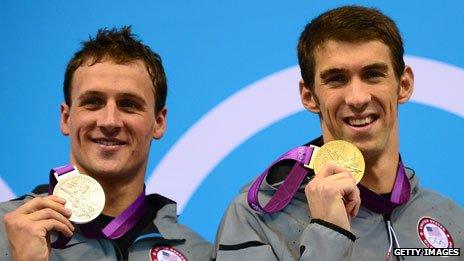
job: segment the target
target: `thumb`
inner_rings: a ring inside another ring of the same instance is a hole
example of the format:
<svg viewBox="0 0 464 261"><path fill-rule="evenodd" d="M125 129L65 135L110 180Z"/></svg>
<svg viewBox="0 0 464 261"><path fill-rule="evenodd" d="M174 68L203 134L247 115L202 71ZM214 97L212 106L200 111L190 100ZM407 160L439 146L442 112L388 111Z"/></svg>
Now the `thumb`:
<svg viewBox="0 0 464 261"><path fill-rule="evenodd" d="M327 162L320 170L316 175L317 178L318 176L321 178L322 178L330 176L334 174L343 173L341 172L346 172L346 168L345 170L344 168L339 166L332 162Z"/></svg>

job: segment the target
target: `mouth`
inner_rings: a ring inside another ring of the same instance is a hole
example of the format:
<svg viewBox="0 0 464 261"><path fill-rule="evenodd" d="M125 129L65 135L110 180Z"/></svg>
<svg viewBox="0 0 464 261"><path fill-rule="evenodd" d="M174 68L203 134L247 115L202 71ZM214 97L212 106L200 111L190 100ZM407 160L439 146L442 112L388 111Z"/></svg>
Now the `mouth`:
<svg viewBox="0 0 464 261"><path fill-rule="evenodd" d="M126 142L118 139L112 138L91 138L91 141L95 143L109 148L113 148L125 145L128 143Z"/></svg>
<svg viewBox="0 0 464 261"><path fill-rule="evenodd" d="M367 126L371 124L376 121L379 117L378 116L373 114L370 114L366 116L355 116L347 117L343 119L344 122L352 127L359 128Z"/></svg>

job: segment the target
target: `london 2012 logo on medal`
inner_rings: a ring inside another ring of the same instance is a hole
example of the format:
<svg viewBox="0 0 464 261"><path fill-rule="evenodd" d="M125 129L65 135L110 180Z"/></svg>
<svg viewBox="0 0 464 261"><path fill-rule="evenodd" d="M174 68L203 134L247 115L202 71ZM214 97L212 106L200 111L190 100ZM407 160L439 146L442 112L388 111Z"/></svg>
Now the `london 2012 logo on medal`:
<svg viewBox="0 0 464 261"><path fill-rule="evenodd" d="M153 247L150 252L150 256L152 261L187 261L186 257L180 252L179 251L172 247L166 246L156 246L158 247Z"/></svg>
<svg viewBox="0 0 464 261"><path fill-rule="evenodd" d="M418 222L418 234L419 238L426 247L431 248L454 248L454 243L453 239L447 229L440 223L436 220L430 217L422 217Z"/></svg>

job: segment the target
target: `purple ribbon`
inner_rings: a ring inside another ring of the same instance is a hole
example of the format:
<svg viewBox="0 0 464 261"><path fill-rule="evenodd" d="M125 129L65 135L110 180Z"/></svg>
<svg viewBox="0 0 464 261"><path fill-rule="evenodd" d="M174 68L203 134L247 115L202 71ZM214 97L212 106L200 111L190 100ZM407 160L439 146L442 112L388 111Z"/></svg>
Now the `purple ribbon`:
<svg viewBox="0 0 464 261"><path fill-rule="evenodd" d="M307 174L308 170L302 165L308 164L313 152L313 147L301 146L293 149L287 152L281 156L268 167L252 184L247 195L247 200L250 207L256 211L264 213L271 214L279 211L288 205L302 183ZM358 184L361 194L361 204L367 208L377 213L386 213L390 212L399 205L403 204L409 200L411 188L409 181L406 175L404 167L400 156L395 183L389 200L371 191L362 185ZM282 184L264 207L261 206L258 199L259 188L266 177L270 169L283 160L294 160L295 162L292 168Z"/></svg>
<svg viewBox="0 0 464 261"><path fill-rule="evenodd" d="M85 224L78 224L79 227L87 238L96 239L101 238L116 239L122 236L134 226L142 217L148 208L146 200L145 187L142 192L132 204L102 229L93 221ZM72 165L67 165L61 167L53 168L50 172L49 194L52 194L53 190L57 183L54 173L56 172L59 177L75 169ZM71 237L67 237L60 233L58 233L58 239L50 245L54 248L62 249L70 241Z"/></svg>
<svg viewBox="0 0 464 261"><path fill-rule="evenodd" d="M70 164L66 165L57 167L51 169L49 175L49 181L48 194L51 195L53 194L54 187L55 187L57 183L57 179L55 178L54 173L56 172L58 176L64 175L65 174L74 170L74 166Z"/></svg>
<svg viewBox="0 0 464 261"><path fill-rule="evenodd" d="M313 152L313 148L308 146L302 146L293 149L282 155L255 180L251 186L247 196L249 206L254 210L266 213L275 213L286 207L291 200L302 183L308 171L303 165L309 163L309 161ZM272 197L268 203L263 207L259 204L258 195L259 189L263 181L272 167L272 166L284 160L294 160L295 162L289 174L277 191Z"/></svg>
<svg viewBox="0 0 464 261"><path fill-rule="evenodd" d="M406 174L404 166L400 156L397 173L395 181L391 195L389 199L374 192L359 183L358 185L361 195L361 201L363 206L376 213L381 214L390 213L397 207L403 204L408 201L410 197L411 187L409 180Z"/></svg>

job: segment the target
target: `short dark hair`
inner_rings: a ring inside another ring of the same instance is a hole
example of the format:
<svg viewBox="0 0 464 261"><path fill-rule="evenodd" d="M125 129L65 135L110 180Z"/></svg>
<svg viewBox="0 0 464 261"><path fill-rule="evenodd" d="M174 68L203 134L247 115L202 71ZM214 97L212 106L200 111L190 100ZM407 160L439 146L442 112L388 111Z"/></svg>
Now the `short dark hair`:
<svg viewBox="0 0 464 261"><path fill-rule="evenodd" d="M358 6L344 6L330 10L320 15L307 24L299 39L297 50L301 74L306 86L313 88L315 76L315 50L328 40L332 40L350 42L363 42L373 40L379 40L389 47L394 71L398 80L403 73L405 66L403 57L404 53L403 42L399 31L394 21L385 15L377 9Z"/></svg>
<svg viewBox="0 0 464 261"><path fill-rule="evenodd" d="M165 105L167 93L167 82L164 70L160 56L151 50L150 47L142 43L137 36L132 33L130 26L125 26L119 29L115 28L111 29L99 29L95 38L89 37L89 40L82 42L82 49L76 52L68 64L66 69L63 86L64 98L67 105L71 107L71 95L72 81L74 73L84 62L90 62L90 66L108 59L119 64L124 64L139 60L143 61L151 78L154 87L155 101L155 112L161 111Z"/></svg>

